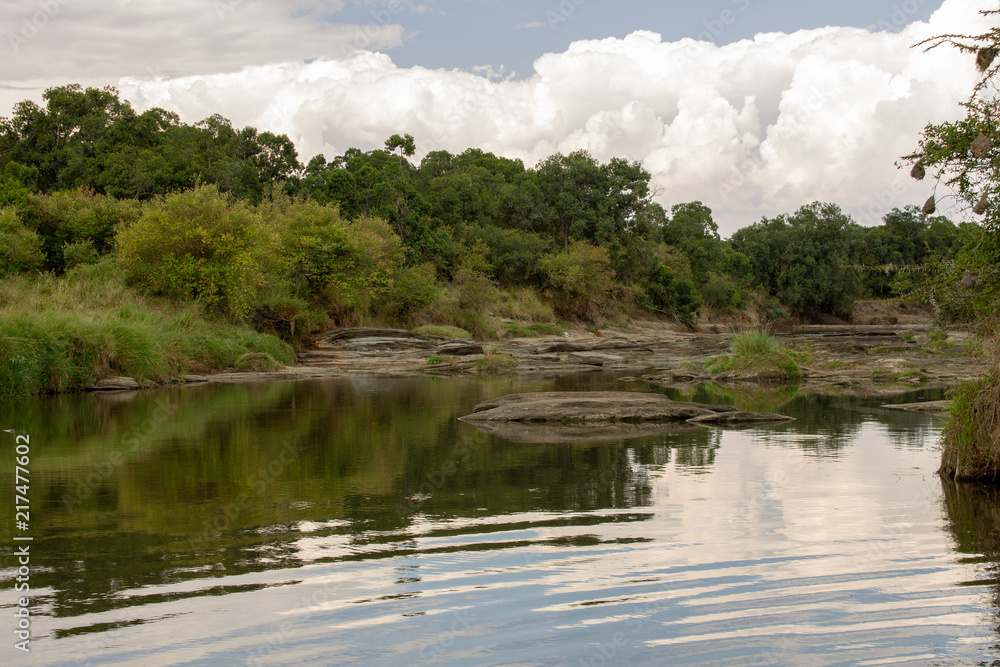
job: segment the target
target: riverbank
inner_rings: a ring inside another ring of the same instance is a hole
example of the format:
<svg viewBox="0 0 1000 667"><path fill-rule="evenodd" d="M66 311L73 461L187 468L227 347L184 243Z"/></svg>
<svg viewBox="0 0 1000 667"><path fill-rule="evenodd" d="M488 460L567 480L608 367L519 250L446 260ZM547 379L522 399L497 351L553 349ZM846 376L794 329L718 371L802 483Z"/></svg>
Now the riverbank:
<svg viewBox="0 0 1000 667"><path fill-rule="evenodd" d="M314 349L297 354L298 364L263 373L227 372L181 377L185 383L227 383L309 379L360 374L379 376L465 376L487 374L504 374L535 379L582 373L614 373L623 386L639 381L683 390L708 382L726 386L744 386L759 380L732 372L712 373L705 370L705 362L727 351L730 333L724 325L714 325L691 333L663 323L643 322L624 327L594 330L570 329L563 334L516 338L493 344L469 340L448 340L392 329L344 329L320 336ZM978 344L965 332L934 329L929 323L912 323L891 325L809 325L789 327L775 338L805 358L797 388L813 393L870 396L892 396L922 389L948 389L982 375L986 366Z"/></svg>

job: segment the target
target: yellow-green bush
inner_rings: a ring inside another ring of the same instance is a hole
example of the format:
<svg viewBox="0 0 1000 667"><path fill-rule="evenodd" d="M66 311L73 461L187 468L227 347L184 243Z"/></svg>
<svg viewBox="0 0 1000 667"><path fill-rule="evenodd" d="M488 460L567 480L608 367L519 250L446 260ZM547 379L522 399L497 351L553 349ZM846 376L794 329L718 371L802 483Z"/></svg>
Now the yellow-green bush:
<svg viewBox="0 0 1000 667"><path fill-rule="evenodd" d="M117 236L118 258L128 280L151 293L184 299L197 299L211 308L236 316L246 314L264 283L278 239L264 223L260 215L243 203L232 201L220 194L215 186L209 185L170 195L156 202L133 224L126 226Z"/></svg>
<svg viewBox="0 0 1000 667"><path fill-rule="evenodd" d="M13 208L0 209L0 277L21 273L35 271L41 268L44 258L42 251L42 243L39 235L25 226Z"/></svg>
<svg viewBox="0 0 1000 667"><path fill-rule="evenodd" d="M557 308L565 313L589 314L593 307L604 302L613 284L608 253L603 247L595 246L583 241L575 241L566 252L549 254L540 259L540 266L545 276L545 280Z"/></svg>

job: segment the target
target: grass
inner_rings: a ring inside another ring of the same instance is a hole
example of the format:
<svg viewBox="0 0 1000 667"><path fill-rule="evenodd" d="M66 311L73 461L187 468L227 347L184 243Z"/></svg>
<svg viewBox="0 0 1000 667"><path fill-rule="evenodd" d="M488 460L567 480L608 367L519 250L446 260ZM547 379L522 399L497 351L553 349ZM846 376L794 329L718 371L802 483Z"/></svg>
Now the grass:
<svg viewBox="0 0 1000 667"><path fill-rule="evenodd" d="M995 370L983 378L963 385L953 392L950 418L944 429L944 444L940 473L949 479L997 482L1000 478L1000 381Z"/></svg>
<svg viewBox="0 0 1000 667"><path fill-rule="evenodd" d="M438 355L434 354L436 355L432 355L427 359L426 364L431 365L437 365L448 362L450 358L446 355Z"/></svg>
<svg viewBox="0 0 1000 667"><path fill-rule="evenodd" d="M426 325L413 329L414 332L425 336L437 338L443 338L451 340L458 339L469 339L473 337L466 329L448 325Z"/></svg>
<svg viewBox="0 0 1000 667"><path fill-rule="evenodd" d="M206 372L243 364L290 364L295 360L291 346L276 337L255 332L246 326L206 316L200 306L147 299L125 285L105 262L76 268L61 279L50 276L8 278L0 284L0 398L81 390L99 379L119 375L131 377L143 384L156 383L191 372ZM250 353L262 356L244 358Z"/></svg>
<svg viewBox="0 0 1000 667"><path fill-rule="evenodd" d="M777 342L771 334L762 330L749 330L733 334L730 339L730 354L725 354L709 359L704 366L705 371L713 375L729 372L735 372L748 378L787 380L795 380L802 377L801 363L806 363L812 357L807 351L793 351Z"/></svg>
<svg viewBox="0 0 1000 667"><path fill-rule="evenodd" d="M512 323L506 325L506 329L508 336L513 338L530 337L549 335L555 335L559 336L563 335L564 330L552 324L532 324L526 326Z"/></svg>
<svg viewBox="0 0 1000 667"><path fill-rule="evenodd" d="M919 386L927 383L929 377L925 371L918 369L912 369L900 372L895 372L884 369L875 369L872 373L872 378L875 383L903 384Z"/></svg>
<svg viewBox="0 0 1000 667"><path fill-rule="evenodd" d="M248 352L240 357L234 364L234 369L241 372L274 372L281 366L271 355L265 352Z"/></svg>
<svg viewBox="0 0 1000 667"><path fill-rule="evenodd" d="M519 363L517 358L513 355L508 353L500 352L496 346L491 345L484 347L484 356L475 362L481 374L501 374L510 373L512 368L516 367Z"/></svg>
<svg viewBox="0 0 1000 667"><path fill-rule="evenodd" d="M948 332L944 329L931 329L928 333L928 342L924 344L923 349L928 352L942 352L953 345L947 341Z"/></svg>

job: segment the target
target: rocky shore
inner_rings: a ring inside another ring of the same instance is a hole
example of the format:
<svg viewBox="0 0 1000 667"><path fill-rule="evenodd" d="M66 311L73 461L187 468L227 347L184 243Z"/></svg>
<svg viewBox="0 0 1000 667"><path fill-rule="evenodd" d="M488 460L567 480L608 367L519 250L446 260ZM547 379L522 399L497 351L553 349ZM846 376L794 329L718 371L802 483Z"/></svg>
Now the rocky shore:
<svg viewBox="0 0 1000 667"><path fill-rule="evenodd" d="M209 375L190 375L180 379L186 383L226 383L295 380L365 374L384 376L472 376L488 373L510 374L530 378L546 378L579 373L612 372L624 384L642 381L661 386L684 388L708 381L726 386L766 381L766 377L749 377L735 373L708 374L704 369L705 361L728 350L728 333L723 327L687 333L656 322L631 325L626 329L568 330L561 336L516 338L493 344L478 341L436 339L404 330L362 328L331 331L319 337L314 349L298 354L298 364L269 372L225 372ZM982 374L985 364L974 341L963 331L953 331L932 340L928 323L821 325L793 327L776 336L786 347L807 353L798 387L808 392L878 396L902 394L918 388L950 388ZM134 389L128 378L112 378L92 389Z"/></svg>

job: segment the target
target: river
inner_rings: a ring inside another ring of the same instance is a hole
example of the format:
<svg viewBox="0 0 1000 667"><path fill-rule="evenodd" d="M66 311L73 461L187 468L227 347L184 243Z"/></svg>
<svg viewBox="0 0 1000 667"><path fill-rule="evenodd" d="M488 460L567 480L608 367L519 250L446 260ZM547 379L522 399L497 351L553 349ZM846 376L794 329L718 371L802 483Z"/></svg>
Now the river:
<svg viewBox="0 0 1000 667"><path fill-rule="evenodd" d="M703 428L618 441L543 444L505 440L457 420L482 399L520 391L653 388L594 375L556 380L356 377L294 383L198 386L128 394L61 396L9 401L0 406L0 426L30 437L30 524L19 530L14 522L14 436L1 432L0 477L9 518L0 529L4 569L0 571L0 663L7 665L761 665L985 664L1000 658L998 624L999 499L993 489L945 484L937 477L940 420L882 407L883 400L802 395L791 389L728 391L704 387L675 397L785 413L797 420L774 428L724 430ZM16 549L30 544L30 654L16 649ZM915 392L892 402L941 398Z"/></svg>

